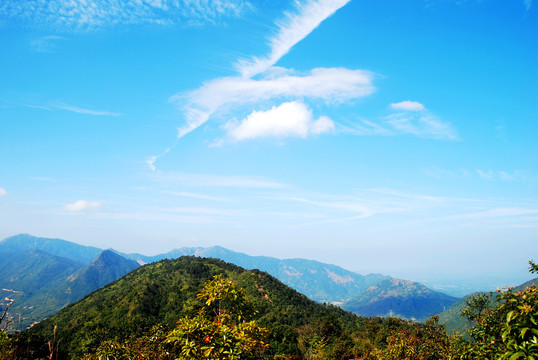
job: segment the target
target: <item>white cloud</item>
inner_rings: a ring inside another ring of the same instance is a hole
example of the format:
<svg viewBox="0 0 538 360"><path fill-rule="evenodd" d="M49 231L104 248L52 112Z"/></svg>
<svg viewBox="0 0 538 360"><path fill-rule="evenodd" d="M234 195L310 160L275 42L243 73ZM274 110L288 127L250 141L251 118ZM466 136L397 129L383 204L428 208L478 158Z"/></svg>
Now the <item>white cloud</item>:
<svg viewBox="0 0 538 360"><path fill-rule="evenodd" d="M391 104L391 108L396 110L415 111L421 111L425 109L424 105L418 102L414 101L404 101L397 103L393 103Z"/></svg>
<svg viewBox="0 0 538 360"><path fill-rule="evenodd" d="M324 117L314 120L310 109L304 104L300 102L286 102L267 111L254 111L239 124L235 124L230 122L224 127L228 129L228 135L236 140L243 140L261 137L284 137L288 136L305 137L311 134L319 134L329 132L334 130L334 123L329 118Z"/></svg>
<svg viewBox="0 0 538 360"><path fill-rule="evenodd" d="M239 71L244 77L248 78L264 72L272 66L283 56L290 51L292 47L306 37L326 19L339 9L348 3L349 0L313 0L307 1L303 4L297 2L297 13L294 14L288 13L285 19L276 24L279 28L277 35L269 39L271 49L268 56L261 58L253 58L249 60L245 60L239 61L237 67Z"/></svg>
<svg viewBox="0 0 538 360"><path fill-rule="evenodd" d="M498 181L498 180L503 181L538 181L538 176L528 171L521 170L517 170L510 172L499 170L498 171L477 169L476 172L480 178L487 180Z"/></svg>
<svg viewBox="0 0 538 360"><path fill-rule="evenodd" d="M399 113L400 114L392 114L385 118L385 122L389 125L392 130L400 134L411 134L420 137L451 140L458 140L459 136L450 123L444 122L434 115L430 114L419 115Z"/></svg>
<svg viewBox="0 0 538 360"><path fill-rule="evenodd" d="M343 132L358 135L380 135L384 136L409 135L425 138L440 139L456 141L460 139L457 132L450 123L443 121L436 116L429 112L419 114L415 113L400 113L392 114L376 121L360 119L358 123L345 126L341 126L339 130Z"/></svg>
<svg viewBox="0 0 538 360"><path fill-rule="evenodd" d="M81 114L93 115L98 116L120 116L123 114L106 111L94 110L82 108L75 106L64 104L59 104L54 106L57 109L69 111Z"/></svg>
<svg viewBox="0 0 538 360"><path fill-rule="evenodd" d="M7 191L5 189L1 188L0 189L0 196L4 196L7 195Z"/></svg>
<svg viewBox="0 0 538 360"><path fill-rule="evenodd" d="M35 51L45 53L52 52L55 50L56 46L55 42L63 39L63 37L57 36L45 36L32 40L30 43L31 48Z"/></svg>
<svg viewBox="0 0 538 360"><path fill-rule="evenodd" d="M50 104L45 106L41 105L29 104L18 104L21 106L38 109L50 111L62 110L82 114L98 116L121 116L123 114L114 112L99 110L94 110L80 107L59 102L51 102Z"/></svg>
<svg viewBox="0 0 538 360"><path fill-rule="evenodd" d="M104 0L82 1L60 0L27 0L22 2L16 1L7 1L0 4L0 18L7 19L6 21L18 21L28 26L37 27L51 27L61 31L86 31L113 25L145 24L168 25L177 23L194 24L205 22L214 23L225 17L237 17L252 7L247 0L228 0L206 1L180 0L146 0L130 1Z"/></svg>
<svg viewBox="0 0 538 360"><path fill-rule="evenodd" d="M157 172L152 175L154 180L169 185L176 185L200 187L223 187L227 188L231 187L248 188L265 188L272 189L283 188L287 185L263 177L247 176L233 176L206 174L179 173L177 172Z"/></svg>
<svg viewBox="0 0 538 360"><path fill-rule="evenodd" d="M351 99L370 95L375 89L372 83L372 74L366 71L341 68L318 68L303 76L292 74L288 71L284 75L276 76L272 73L269 77L258 80L239 77L228 77L215 80L204 85L200 88L191 92L174 96L171 100L183 106L187 124L179 129L178 136L180 138L202 125L215 113L220 109L282 97L302 97L315 98L330 102L341 102Z"/></svg>
<svg viewBox="0 0 538 360"><path fill-rule="evenodd" d="M228 198L226 198L214 196L204 194L188 192L167 191L164 193L166 193L177 196L191 198L204 200L220 202L232 202L232 200Z"/></svg>
<svg viewBox="0 0 538 360"><path fill-rule="evenodd" d="M63 208L65 210L73 212L77 212L89 210L98 210L102 208L104 206L99 202L91 202L83 200L78 200L77 202L71 203L66 204Z"/></svg>
<svg viewBox="0 0 538 360"><path fill-rule="evenodd" d="M525 215L530 215L538 213L538 209L524 208L493 208L485 211L453 216L452 219L479 219L496 218L515 217L519 217Z"/></svg>

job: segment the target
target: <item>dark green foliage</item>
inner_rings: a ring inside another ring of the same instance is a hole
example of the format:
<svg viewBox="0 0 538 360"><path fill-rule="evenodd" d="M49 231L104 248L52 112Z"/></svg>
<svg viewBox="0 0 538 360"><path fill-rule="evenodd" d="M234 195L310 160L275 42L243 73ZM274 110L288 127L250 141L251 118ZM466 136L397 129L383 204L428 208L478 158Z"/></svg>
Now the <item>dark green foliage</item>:
<svg viewBox="0 0 538 360"><path fill-rule="evenodd" d="M483 293L483 296L489 296L491 299L489 305L490 309L496 305L496 301L499 295L497 292L484 292L482 293L474 293L469 295L458 301L445 311L440 314L440 323L446 326L447 331L451 333L455 331L459 333L466 333L474 323L461 316L462 309L466 306L469 299ZM518 286L513 289L515 292L524 290L526 288L538 283L538 278L526 282Z"/></svg>
<svg viewBox="0 0 538 360"><path fill-rule="evenodd" d="M34 327L30 332L48 337L57 323L57 337L62 339L60 345L61 352L68 358L80 358L86 353L95 351L103 341L123 341L145 335L151 327L160 324L170 330L179 319L192 312L196 307L195 294L207 280L218 274L223 274L244 290L248 300L258 313L254 318L259 325L268 329L271 334L268 340L269 346L266 352L270 358L277 354L303 359L305 348L299 348L299 339L302 333L305 341L310 341L316 336L324 340L324 354L334 354L335 358L347 359L365 349L383 343L384 339L379 334L390 334L390 329L403 326L403 322L389 319L362 319L335 306L316 303L283 284L268 274L260 271L248 271L220 260L189 257L183 257L176 260L165 260L139 268L120 279L87 296L80 301L65 308L57 314ZM361 332L371 321L375 322L376 330Z"/></svg>
<svg viewBox="0 0 538 360"><path fill-rule="evenodd" d="M139 266L135 261L125 259L110 251L104 251L87 266L74 260L53 255L40 250L32 250L2 257L0 261L0 296L14 300L14 304L10 310L10 315L13 319L9 329L16 330L23 330L32 324L57 312L65 306L78 300L89 293L120 277ZM0 308L6 301L4 300L0 302Z"/></svg>
<svg viewBox="0 0 538 360"><path fill-rule="evenodd" d="M23 329L33 323L53 314L70 302L67 296L61 293L57 296L59 288L70 275L81 269L84 265L79 262L49 254L39 250L33 250L0 257L0 305L6 303L6 298L15 301L9 312L13 320L9 329Z"/></svg>

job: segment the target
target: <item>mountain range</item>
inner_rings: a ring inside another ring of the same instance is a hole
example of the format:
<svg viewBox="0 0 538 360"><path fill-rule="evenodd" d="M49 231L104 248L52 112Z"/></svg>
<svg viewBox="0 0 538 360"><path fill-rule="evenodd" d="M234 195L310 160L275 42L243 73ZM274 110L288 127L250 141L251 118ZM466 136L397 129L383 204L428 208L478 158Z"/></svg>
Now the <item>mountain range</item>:
<svg viewBox="0 0 538 360"><path fill-rule="evenodd" d="M60 239L50 239L21 234L0 241L0 286L2 298L15 300L10 312L15 315L14 328L22 329L55 313L63 307L80 299L95 290L116 280L145 263L152 263L165 259L173 259L183 256L192 256L220 259L246 269L258 269L266 272L314 301L337 304L359 315L370 316L387 316L392 315L422 320L433 314L439 313L458 299L430 290L421 284L410 281L393 279L386 275L376 274L361 275L336 266L306 259L280 259L262 256L250 256L217 246L206 248L185 248L175 249L167 253L154 256L147 256L139 254L125 254L112 249L106 250L80 245Z"/></svg>
<svg viewBox="0 0 538 360"><path fill-rule="evenodd" d="M136 261L126 259L112 251L82 246L63 240L38 238L27 235L19 235L0 242L0 308L13 301L10 311L10 315L14 316L12 328L20 330L55 313L65 306L74 302L140 266Z"/></svg>

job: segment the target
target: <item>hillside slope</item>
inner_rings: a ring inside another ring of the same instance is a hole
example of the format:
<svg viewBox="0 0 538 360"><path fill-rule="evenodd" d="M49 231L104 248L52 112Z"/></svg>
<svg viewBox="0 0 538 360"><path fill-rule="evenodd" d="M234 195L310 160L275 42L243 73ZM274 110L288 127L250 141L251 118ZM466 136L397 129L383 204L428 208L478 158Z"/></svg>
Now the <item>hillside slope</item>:
<svg viewBox="0 0 538 360"><path fill-rule="evenodd" d="M430 315L438 314L455 303L458 299L442 293L431 290L422 284L410 281L397 279L388 279L370 287L351 300L343 304L343 308L356 314L364 316L395 316L422 321L427 319Z"/></svg>
<svg viewBox="0 0 538 360"><path fill-rule="evenodd" d="M0 293L1 297L0 304L7 305L12 299L13 303L9 314L14 318L13 329L24 329L32 323L56 312L68 303L65 299L56 297L56 291L69 276L84 267L82 263L38 250L34 250L0 256Z"/></svg>
<svg viewBox="0 0 538 360"><path fill-rule="evenodd" d="M140 265L134 261L126 259L110 251L104 251L96 258L87 265L68 258L58 256L39 250L32 250L1 257L0 264L0 294L2 298L0 302L0 307L4 306L13 301L9 314L13 319L11 330L21 330L57 312L65 306L78 300L95 290L119 278Z"/></svg>
<svg viewBox="0 0 538 360"><path fill-rule="evenodd" d="M439 320L441 324L445 325L448 332L456 331L460 333L464 332L470 328L469 322L465 318L461 317L461 311L466 305L466 301L472 296L479 293L474 293L466 296L458 301L448 308L443 312L439 314ZM514 287L512 291L520 291L534 284L538 284L538 278L535 278L515 287ZM489 292L492 299L489 306L495 306L496 304L497 292Z"/></svg>
<svg viewBox="0 0 538 360"><path fill-rule="evenodd" d="M191 257L182 257L175 260L166 260L138 268L122 278L87 296L80 301L65 308L57 314L35 326L30 332L50 337L53 327L57 324L57 337L62 339L60 345L70 358L76 358L89 349L95 348L102 339L113 338L121 339L141 332L156 324L160 323L169 328L191 308L195 294L205 282L216 274L223 273L247 291L248 297L258 311L257 319L259 323L272 329L274 339L285 335L294 338L298 336L296 329L323 319L330 319L339 328L356 328L362 319L337 307L322 305L291 289L266 273L258 271L248 271L220 260ZM279 345L284 345L281 339Z"/></svg>

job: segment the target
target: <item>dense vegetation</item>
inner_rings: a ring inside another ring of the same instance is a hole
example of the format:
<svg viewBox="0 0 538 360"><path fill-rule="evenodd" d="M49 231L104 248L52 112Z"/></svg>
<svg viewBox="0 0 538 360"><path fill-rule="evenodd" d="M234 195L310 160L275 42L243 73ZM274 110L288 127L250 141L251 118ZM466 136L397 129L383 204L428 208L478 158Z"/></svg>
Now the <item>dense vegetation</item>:
<svg viewBox="0 0 538 360"><path fill-rule="evenodd" d="M9 330L20 330L25 329L33 323L38 322L56 313L63 307L80 299L89 293L119 278L140 265L134 261L126 259L108 250L102 252L88 264L84 264L73 259L59 256L40 250L26 250L19 253L0 253L2 257L0 264L0 308L13 300L13 305L10 310L10 315L15 318L11 325ZM13 245L13 241L7 244Z"/></svg>
<svg viewBox="0 0 538 360"><path fill-rule="evenodd" d="M353 359L375 360L396 359L535 359L538 355L538 290L534 285L523 290L500 292L493 306L486 297L469 298L461 314L471 322L470 341L459 335L448 335L434 316L424 325L406 322L395 318L361 318L333 306L315 303L263 272L245 270L218 260L184 257L177 260L166 260L140 268L45 320L29 331L9 337L4 333L0 334L0 359L35 359L39 358L78 359ZM531 271L536 272L538 268L531 262Z"/></svg>

